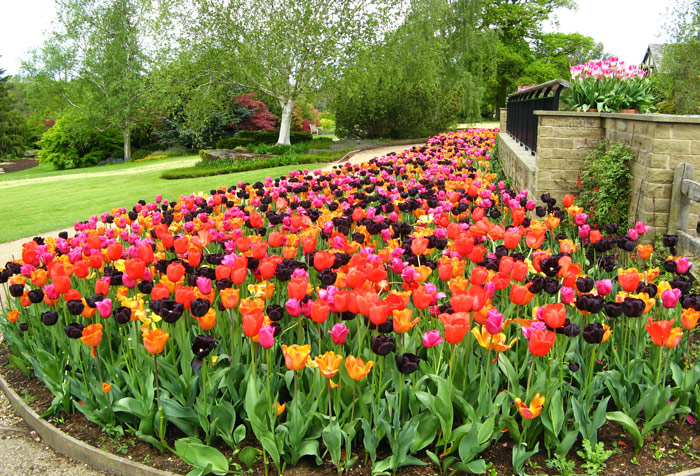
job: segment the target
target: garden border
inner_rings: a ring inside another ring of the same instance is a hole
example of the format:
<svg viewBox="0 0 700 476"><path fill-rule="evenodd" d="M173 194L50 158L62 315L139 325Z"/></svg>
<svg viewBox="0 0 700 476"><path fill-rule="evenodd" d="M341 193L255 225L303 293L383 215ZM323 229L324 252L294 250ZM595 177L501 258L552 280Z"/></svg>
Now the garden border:
<svg viewBox="0 0 700 476"><path fill-rule="evenodd" d="M128 474L116 469L121 465L130 470L129 475L138 476L179 476L174 473L153 468L112 454L96 448L66 434L39 417L6 382L0 374L0 388L10 401L13 407L29 426L35 430L48 445L56 451L73 459L89 465L95 468L115 474ZM666 476L700 476L700 467L669 474Z"/></svg>
<svg viewBox="0 0 700 476"><path fill-rule="evenodd" d="M178 476L174 473L161 470L111 454L81 441L63 432L44 420L25 403L21 398L7 383L4 378L0 375L0 387L10 402L13 408L34 431L54 450L72 459L89 465L94 468L106 471L115 474L128 474L132 476Z"/></svg>

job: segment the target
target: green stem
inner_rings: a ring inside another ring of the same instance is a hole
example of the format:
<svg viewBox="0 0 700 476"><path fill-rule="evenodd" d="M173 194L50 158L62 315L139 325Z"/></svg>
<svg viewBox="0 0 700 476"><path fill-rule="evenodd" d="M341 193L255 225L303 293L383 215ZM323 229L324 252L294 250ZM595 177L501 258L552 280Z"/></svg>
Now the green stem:
<svg viewBox="0 0 700 476"><path fill-rule="evenodd" d="M529 402L529 392L531 380L534 371L536 359L535 356L533 356L531 365L527 381L526 392L526 401Z"/></svg>

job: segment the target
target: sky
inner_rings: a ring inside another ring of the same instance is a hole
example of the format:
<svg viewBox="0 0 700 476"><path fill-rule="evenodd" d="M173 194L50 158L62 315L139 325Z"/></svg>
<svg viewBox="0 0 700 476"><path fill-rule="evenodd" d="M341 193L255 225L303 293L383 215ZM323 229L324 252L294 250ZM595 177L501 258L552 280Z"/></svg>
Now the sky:
<svg viewBox="0 0 700 476"><path fill-rule="evenodd" d="M578 11L557 10L560 26L558 30L567 33L578 32L592 37L597 41L603 43L606 51L619 57L627 63L640 63L650 43L662 42L662 28L666 7L670 2L662 0L577 0ZM54 0L0 0L0 69L6 69L8 74L15 74L19 71L22 59L26 59L27 51L42 46L44 32L50 29L51 22L55 15Z"/></svg>

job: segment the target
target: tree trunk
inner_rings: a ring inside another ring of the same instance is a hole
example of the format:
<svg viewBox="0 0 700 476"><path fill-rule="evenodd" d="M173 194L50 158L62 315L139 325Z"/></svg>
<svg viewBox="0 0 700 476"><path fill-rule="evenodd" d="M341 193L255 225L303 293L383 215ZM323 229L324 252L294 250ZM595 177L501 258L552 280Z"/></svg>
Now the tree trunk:
<svg viewBox="0 0 700 476"><path fill-rule="evenodd" d="M291 145L290 140L290 134L291 122L295 104L295 98L290 98L285 102L280 99L280 103L282 107L282 116L281 121L279 139L278 137L277 145Z"/></svg>
<svg viewBox="0 0 700 476"><path fill-rule="evenodd" d="M123 129L123 137L124 143L123 147L124 153L124 161L127 161L131 159L131 152L130 135L130 131L127 127L127 129Z"/></svg>

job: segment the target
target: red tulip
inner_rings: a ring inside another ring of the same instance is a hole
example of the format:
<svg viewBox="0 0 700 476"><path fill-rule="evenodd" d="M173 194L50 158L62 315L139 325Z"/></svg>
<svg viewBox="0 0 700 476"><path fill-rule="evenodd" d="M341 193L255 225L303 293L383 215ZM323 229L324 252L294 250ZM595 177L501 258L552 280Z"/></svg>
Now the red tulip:
<svg viewBox="0 0 700 476"><path fill-rule="evenodd" d="M530 336L528 348L533 355L540 356L546 355L555 343L555 339L556 333L548 331L536 330Z"/></svg>

